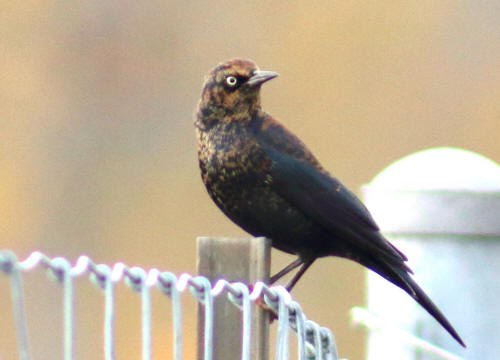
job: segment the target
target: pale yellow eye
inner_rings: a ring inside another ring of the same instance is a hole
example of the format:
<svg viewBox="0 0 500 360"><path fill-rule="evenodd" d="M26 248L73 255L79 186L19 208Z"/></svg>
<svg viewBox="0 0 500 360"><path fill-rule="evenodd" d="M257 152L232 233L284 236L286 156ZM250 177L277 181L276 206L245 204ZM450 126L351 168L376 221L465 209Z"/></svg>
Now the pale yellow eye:
<svg viewBox="0 0 500 360"><path fill-rule="evenodd" d="M236 77L232 76L228 76L226 79L226 83L230 86L231 86L231 87L236 85L238 81Z"/></svg>

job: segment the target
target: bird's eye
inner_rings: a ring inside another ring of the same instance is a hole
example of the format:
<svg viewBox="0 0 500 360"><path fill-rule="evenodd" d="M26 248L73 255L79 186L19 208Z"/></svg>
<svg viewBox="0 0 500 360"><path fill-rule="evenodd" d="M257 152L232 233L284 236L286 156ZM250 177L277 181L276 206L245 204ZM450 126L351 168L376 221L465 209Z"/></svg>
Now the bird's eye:
<svg viewBox="0 0 500 360"><path fill-rule="evenodd" d="M238 81L238 79L236 77L232 76L228 76L226 79L226 83L230 86L232 87L236 85Z"/></svg>

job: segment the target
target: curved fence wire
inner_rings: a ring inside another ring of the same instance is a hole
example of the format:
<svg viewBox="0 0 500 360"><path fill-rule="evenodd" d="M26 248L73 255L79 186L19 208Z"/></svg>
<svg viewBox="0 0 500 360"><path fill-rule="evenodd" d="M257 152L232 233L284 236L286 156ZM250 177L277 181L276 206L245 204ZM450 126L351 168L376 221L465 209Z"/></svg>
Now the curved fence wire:
<svg viewBox="0 0 500 360"><path fill-rule="evenodd" d="M34 252L24 260L19 260L12 251L0 251L0 269L9 277L15 325L17 335L19 356L20 360L31 360L28 331L23 298L22 273L39 268L47 269L49 276L61 284L63 300L64 335L63 344L65 360L74 359L74 311L73 280L78 277L87 276L104 295L103 342L103 359L108 360L115 359L115 296L114 285L122 281L131 289L139 294L141 299L142 343L142 360L152 360L151 321L151 290L158 291L170 299L173 333L172 353L175 360L183 360L181 294L188 291L199 303L203 304L204 328L203 359L212 360L214 299L224 295L242 312L241 360L251 360L250 344L252 324L252 304L262 304L277 316L277 331L274 358L280 360L288 359L290 346L289 334L291 330L296 332L299 359L337 360L337 353L333 335L329 330L306 318L298 303L293 301L289 293L281 286L268 286L260 281L251 287L240 282L230 283L222 279L213 284L205 277L185 274L178 276L170 272L162 272L156 269L146 270L140 267L129 267L120 262L113 265L95 264L88 256L80 256L73 266L66 258L59 257L51 258L40 252Z"/></svg>

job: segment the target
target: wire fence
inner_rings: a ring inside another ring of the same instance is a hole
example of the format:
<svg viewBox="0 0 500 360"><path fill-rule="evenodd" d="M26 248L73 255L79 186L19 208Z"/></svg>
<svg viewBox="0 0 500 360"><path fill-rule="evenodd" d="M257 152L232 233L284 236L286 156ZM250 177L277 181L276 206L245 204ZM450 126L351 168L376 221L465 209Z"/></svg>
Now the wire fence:
<svg viewBox="0 0 500 360"><path fill-rule="evenodd" d="M139 295L141 300L141 312L142 360L152 360L152 312L151 291L158 291L170 299L173 334L172 355L175 360L183 360L183 329L181 301L181 293L188 292L204 307L201 315L204 319L202 359L213 360L214 318L214 300L224 296L241 311L242 332L241 337L241 360L251 360L252 310L255 305L264 306L275 314L277 323L274 358L280 360L288 359L290 355L290 330L296 333L297 343L297 351L299 359L338 360L335 341L331 331L306 318L297 302L293 301L286 289L280 286L270 287L259 281L251 287L239 282L230 283L222 279L212 284L206 277L184 274L177 276L170 272L162 272L157 269L146 270L140 267L130 267L120 262L111 266L104 264L96 264L87 256L80 256L73 266L66 258L59 257L51 258L40 252L33 252L24 260L19 260L12 251L0 251L0 269L9 277L15 327L17 335L19 359L24 360L33 359L30 349L28 328L26 316L22 274L38 268L46 269L48 277L58 282L61 287L63 302L63 351L65 360L75 360L75 336L74 331L75 325L73 280L85 276L104 294L103 338L103 359L108 360L115 360L115 285L122 282Z"/></svg>

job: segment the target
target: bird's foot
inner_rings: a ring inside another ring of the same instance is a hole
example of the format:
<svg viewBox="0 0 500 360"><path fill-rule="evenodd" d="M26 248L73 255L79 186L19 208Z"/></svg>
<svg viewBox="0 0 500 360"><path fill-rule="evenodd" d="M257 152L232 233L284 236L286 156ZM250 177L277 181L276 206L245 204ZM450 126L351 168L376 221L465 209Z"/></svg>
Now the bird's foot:
<svg viewBox="0 0 500 360"><path fill-rule="evenodd" d="M278 319L277 313L265 302L265 301L263 293L260 297L255 300L255 304L262 309L267 312L269 317L270 323L274 322L273 321ZM254 288L254 284L247 284L250 293L252 292Z"/></svg>

